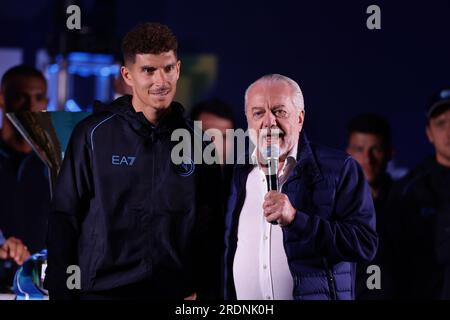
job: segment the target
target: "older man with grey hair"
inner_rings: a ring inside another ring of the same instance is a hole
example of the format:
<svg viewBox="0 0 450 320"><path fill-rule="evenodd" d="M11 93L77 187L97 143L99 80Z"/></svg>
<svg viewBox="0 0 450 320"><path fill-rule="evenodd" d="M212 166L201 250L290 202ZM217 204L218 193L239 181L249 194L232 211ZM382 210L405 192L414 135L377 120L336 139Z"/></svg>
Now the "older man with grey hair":
<svg viewBox="0 0 450 320"><path fill-rule="evenodd" d="M302 130L305 117L303 96L299 86L294 80L280 74L270 74L262 77L250 85L245 94L245 109L251 140L255 146L249 162L235 167L226 219L225 282L225 299L284 299L354 299L355 262L372 260L376 252L378 239L375 230L375 214L370 191L360 167L350 156L342 152L310 143ZM264 149L273 148L275 143L279 151L278 190L267 192L266 180L267 166L264 160ZM277 138L266 132L279 132Z"/></svg>

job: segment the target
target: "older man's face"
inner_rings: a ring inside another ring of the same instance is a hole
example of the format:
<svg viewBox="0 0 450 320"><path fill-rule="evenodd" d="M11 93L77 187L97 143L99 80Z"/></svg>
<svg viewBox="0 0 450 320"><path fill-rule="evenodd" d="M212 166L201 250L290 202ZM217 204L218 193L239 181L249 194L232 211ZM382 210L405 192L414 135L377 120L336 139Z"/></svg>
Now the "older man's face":
<svg viewBox="0 0 450 320"><path fill-rule="evenodd" d="M274 129L278 128L280 131L279 141L280 149L280 160L284 160L288 153L298 142L299 134L303 125L304 115L304 111L300 111L298 107L293 104L293 91L289 85L283 81L271 82L273 83L261 82L256 84L249 90L247 99L246 112L247 120L250 131L250 137L253 143L258 146L259 150L262 150L274 142L264 136L265 129Z"/></svg>

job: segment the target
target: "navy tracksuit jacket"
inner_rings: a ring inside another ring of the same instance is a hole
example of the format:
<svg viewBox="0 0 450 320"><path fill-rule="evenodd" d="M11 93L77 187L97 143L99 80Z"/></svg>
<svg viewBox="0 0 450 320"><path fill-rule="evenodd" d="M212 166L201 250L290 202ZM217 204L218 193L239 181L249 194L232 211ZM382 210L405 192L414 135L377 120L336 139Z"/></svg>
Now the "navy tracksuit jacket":
<svg viewBox="0 0 450 320"><path fill-rule="evenodd" d="M49 218L48 247L48 266L45 284L49 291L51 299L68 299L76 297L147 298L183 298L195 292L206 298L216 298L220 276L220 267L222 236L220 229L222 220L220 194L220 167L216 165L201 165L190 163L175 165L171 160L171 149L177 142L171 141L171 133L178 128L184 128L192 132L192 125L182 117L183 108L180 104L172 103L168 114L154 128L141 113L135 112L131 104L131 96L125 96L116 100L102 111L85 119L74 129L58 179ZM68 290L66 284L68 276L66 270L69 265L79 265L81 272L81 290Z"/></svg>

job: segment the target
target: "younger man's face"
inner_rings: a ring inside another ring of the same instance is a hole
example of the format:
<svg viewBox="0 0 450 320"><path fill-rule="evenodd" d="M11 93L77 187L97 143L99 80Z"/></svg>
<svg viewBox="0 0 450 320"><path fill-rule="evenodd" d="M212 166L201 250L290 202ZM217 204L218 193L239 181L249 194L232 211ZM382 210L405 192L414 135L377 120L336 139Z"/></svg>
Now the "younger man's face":
<svg viewBox="0 0 450 320"><path fill-rule="evenodd" d="M441 164L450 167L450 108L444 112L437 116L430 119L426 131L429 140L433 145L436 151L437 161Z"/></svg>
<svg viewBox="0 0 450 320"><path fill-rule="evenodd" d="M2 94L4 106L6 112L29 111L41 111L47 109L48 100L46 93L47 88L46 83L43 79L36 77L27 78L19 76L10 80L10 82L2 87Z"/></svg>
<svg viewBox="0 0 450 320"><path fill-rule="evenodd" d="M350 135L348 143L347 152L359 163L363 170L366 178L369 184L372 184L377 181L384 172L386 170L387 164L391 157L391 151L386 149L380 136L375 134L359 132L355 132Z"/></svg>
<svg viewBox="0 0 450 320"><path fill-rule="evenodd" d="M172 51L159 54L136 54L135 63L128 63L122 70L122 75L126 83L132 88L133 94L133 106L139 111L143 111L147 108L154 109L150 111L159 111L169 107L176 93L176 86L180 73L180 62Z"/></svg>
<svg viewBox="0 0 450 320"><path fill-rule="evenodd" d="M198 121L202 121L202 128L205 132L210 129L215 129L221 131L222 137L218 139L215 137L214 141L219 158L223 161L220 163L226 163L228 155L230 154L233 148L233 138L226 135L226 130L230 129L234 129L232 121L228 119L220 117L214 114L207 112L201 112L198 117Z"/></svg>

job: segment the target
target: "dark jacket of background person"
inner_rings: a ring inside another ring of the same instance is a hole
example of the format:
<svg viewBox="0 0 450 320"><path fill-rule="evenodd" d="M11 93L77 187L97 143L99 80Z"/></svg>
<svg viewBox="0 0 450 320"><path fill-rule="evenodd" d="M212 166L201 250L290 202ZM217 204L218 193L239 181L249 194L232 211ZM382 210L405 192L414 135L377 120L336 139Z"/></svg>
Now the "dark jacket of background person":
<svg viewBox="0 0 450 320"><path fill-rule="evenodd" d="M305 134L301 134L297 158L297 165L282 188L282 192L288 195L290 201L298 211L295 219L292 224L282 228L284 243L289 265L294 281L293 299L354 299L355 262L370 261L375 255L377 248L377 235L375 231L375 213L369 187L359 166L352 158L343 152L308 143ZM226 218L225 245L225 299L236 299L233 276L233 261L237 246L237 236L239 216L245 200L246 180L253 165L237 165L233 176L231 193Z"/></svg>
<svg viewBox="0 0 450 320"><path fill-rule="evenodd" d="M50 200L48 172L46 167L39 157L33 152L26 154L13 150L0 139L0 228L3 232L5 238L13 237L21 239L31 253L35 253L45 248L45 240L47 228L47 222ZM18 267L18 265L8 260L0 261L0 288L10 288L13 283L14 275ZM1 291L9 291L6 289L0 289Z"/></svg>
<svg viewBox="0 0 450 320"><path fill-rule="evenodd" d="M223 234L219 230L221 213L220 202L216 198L220 193L220 167L211 165L175 165L171 159L171 149L177 142L171 141L171 133L178 128L186 128L192 135L192 125L182 117L183 110L180 104L172 103L170 113L155 127L148 122L142 113L135 112L131 104L131 96L124 96L112 103L108 111L99 112L83 120L74 130L57 183L49 221L48 244L48 265L46 283L51 299L74 298L74 292L66 288L66 267L73 264L81 267L81 298L88 298L181 299L197 292L199 298L213 298L217 296L220 282L220 259Z"/></svg>
<svg viewBox="0 0 450 320"><path fill-rule="evenodd" d="M450 169L439 165L434 157L428 159L409 173L406 177L402 179L394 186L395 192L391 205L397 214L396 225L397 234L396 239L396 278L399 282L395 298L406 299L450 299Z"/></svg>
<svg viewBox="0 0 450 320"><path fill-rule="evenodd" d="M0 140L0 226L6 238L13 236L21 239L28 247L30 252L34 253L45 248L45 240L47 225L47 218L50 200L48 174L47 168L44 164L34 152L26 154L13 150Z"/></svg>
<svg viewBox="0 0 450 320"><path fill-rule="evenodd" d="M393 266L394 254L392 245L395 234L392 228L392 213L390 209L390 198L392 186L394 182L388 173L384 173L382 179L379 195L374 201L374 205L376 213L376 229L379 239L377 252L374 259L368 263L361 263L357 265L357 271L356 292L358 300L379 300L392 299L394 294L395 286L395 280L393 274ZM379 266L381 274L381 289L369 289L367 285L367 281L374 271L367 273L367 268L371 265Z"/></svg>

